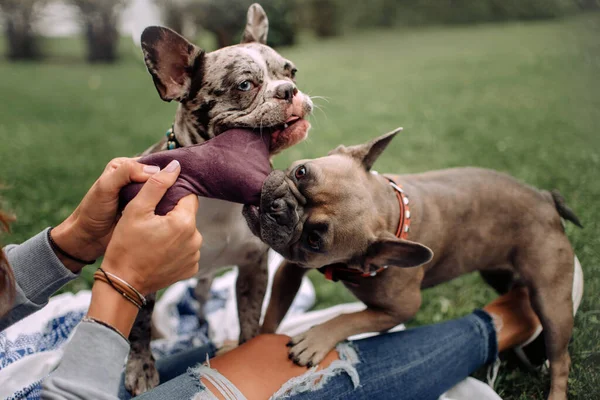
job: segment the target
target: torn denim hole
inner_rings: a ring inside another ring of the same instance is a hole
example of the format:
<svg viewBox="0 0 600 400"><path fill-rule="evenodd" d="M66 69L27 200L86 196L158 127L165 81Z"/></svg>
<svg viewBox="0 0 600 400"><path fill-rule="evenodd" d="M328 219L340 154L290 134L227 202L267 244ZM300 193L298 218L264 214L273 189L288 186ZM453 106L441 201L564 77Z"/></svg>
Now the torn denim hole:
<svg viewBox="0 0 600 400"><path fill-rule="evenodd" d="M284 384L276 393L271 396L270 400L282 399L308 391L315 391L320 389L333 377L343 372L347 373L351 380L355 389L360 385L360 379L357 371L354 366L360 362L358 354L355 348L348 342L338 343L336 347L340 359L334 361L325 369L317 371L318 366L314 366L302 375L291 379Z"/></svg>
<svg viewBox="0 0 600 400"><path fill-rule="evenodd" d="M220 374L217 370L210 368L210 364L207 359L207 364L202 364L194 368L188 369L188 373L199 382L202 378L211 383L219 392L225 400L247 400L245 396L224 376ZM206 386L202 385L201 384L202 388L191 400L219 400Z"/></svg>

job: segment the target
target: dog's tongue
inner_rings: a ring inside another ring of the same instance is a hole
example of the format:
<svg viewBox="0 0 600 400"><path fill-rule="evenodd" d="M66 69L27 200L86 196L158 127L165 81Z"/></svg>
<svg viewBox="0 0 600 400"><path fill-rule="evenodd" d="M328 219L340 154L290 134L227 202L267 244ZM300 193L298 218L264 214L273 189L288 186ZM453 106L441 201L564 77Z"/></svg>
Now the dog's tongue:
<svg viewBox="0 0 600 400"><path fill-rule="evenodd" d="M177 181L168 191L156 208L156 214L164 215L173 209L180 199L189 194L195 194L200 196L219 199L242 204L259 205L262 186L271 170L269 154L270 137L251 130L243 129L231 129L206 142L198 145L154 153L139 159L140 163L159 166L162 170L173 160L178 160L181 165L181 173ZM120 195L120 204L122 209L136 195L144 184L134 183L122 188Z"/></svg>

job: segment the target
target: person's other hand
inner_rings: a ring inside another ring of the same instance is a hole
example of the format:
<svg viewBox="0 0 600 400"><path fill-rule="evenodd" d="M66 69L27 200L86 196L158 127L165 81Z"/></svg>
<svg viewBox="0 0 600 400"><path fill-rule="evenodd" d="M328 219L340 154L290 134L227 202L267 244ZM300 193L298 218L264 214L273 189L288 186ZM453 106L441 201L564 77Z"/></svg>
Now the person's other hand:
<svg viewBox="0 0 600 400"><path fill-rule="evenodd" d="M119 193L122 187L133 182L145 182L153 175L160 171L160 167L141 164L131 158L115 158L109 162L102 174L92 186L74 212L62 223L53 229L51 233L53 239L58 245L62 249L73 256L83 260L93 260L103 255L109 242L116 223L118 219L118 209ZM82 265L78 265L70 260L65 260L61 257L62 261L72 270L81 269Z"/></svg>
<svg viewBox="0 0 600 400"><path fill-rule="evenodd" d="M180 280L190 278L197 272L202 238L196 227L196 214L198 207L198 198L194 195L189 195L181 199L175 208L165 216L155 215L155 208L166 192L175 183L180 171L180 164L174 160L164 169L150 178L144 185L138 194L125 208L120 219L115 228L108 246L102 266L105 271L113 273L130 284L144 295L158 290Z"/></svg>

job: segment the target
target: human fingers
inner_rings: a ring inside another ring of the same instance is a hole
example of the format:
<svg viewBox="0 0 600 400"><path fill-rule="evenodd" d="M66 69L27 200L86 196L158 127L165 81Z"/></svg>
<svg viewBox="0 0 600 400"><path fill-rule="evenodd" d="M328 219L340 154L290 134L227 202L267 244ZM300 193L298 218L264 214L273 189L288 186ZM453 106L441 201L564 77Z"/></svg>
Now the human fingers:
<svg viewBox="0 0 600 400"><path fill-rule="evenodd" d="M161 171L151 176L142 187L139 192L129 204L126 208L136 209L142 212L154 211L157 205L170 187L175 183L181 170L180 164L177 160L173 160Z"/></svg>
<svg viewBox="0 0 600 400"><path fill-rule="evenodd" d="M133 159L125 158L119 158L111 160L98 182L99 187L102 193L117 195L121 188L132 182L145 182L153 175L159 172L160 168L156 166L146 165L139 163Z"/></svg>

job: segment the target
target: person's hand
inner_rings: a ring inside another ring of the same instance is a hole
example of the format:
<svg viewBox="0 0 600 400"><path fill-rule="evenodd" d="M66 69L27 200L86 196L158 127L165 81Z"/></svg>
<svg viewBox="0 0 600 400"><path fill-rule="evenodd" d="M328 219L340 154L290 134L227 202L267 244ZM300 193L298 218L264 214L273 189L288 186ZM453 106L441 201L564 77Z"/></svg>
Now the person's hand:
<svg viewBox="0 0 600 400"><path fill-rule="evenodd" d="M62 249L73 256L83 260L93 260L103 255L109 242L118 217L118 207L119 193L122 187L133 182L145 182L153 175L160 171L159 167L141 164L130 158L115 158L109 162L102 174L96 181L87 193L75 211L62 223L53 229L51 233L53 239L58 245ZM61 257L61 261L70 269L76 272L84 266Z"/></svg>
<svg viewBox="0 0 600 400"><path fill-rule="evenodd" d="M166 192L175 182L180 172L179 162L174 161L164 169L150 178L144 185L138 194L125 208L114 230L102 264L104 270L124 280L144 295L154 292L177 281L191 277L197 273L202 238L196 227L195 218L198 207L198 198L194 195L189 195L181 199L175 208L165 216L159 216L154 213L156 206ZM96 280L92 289L92 297L87 316L110 325L127 337L138 313L137 307L104 281Z"/></svg>
<svg viewBox="0 0 600 400"><path fill-rule="evenodd" d="M157 204L161 200L168 188L174 184L180 172L179 162L173 161L164 169L150 178L144 185L138 194L125 208L109 243L102 266L105 271L110 272L126 281L144 295L158 290L180 280L190 278L197 272L202 238L196 227L196 214L198 207L198 198L194 195L189 195L181 199L175 208L165 216L159 216L154 213Z"/></svg>

